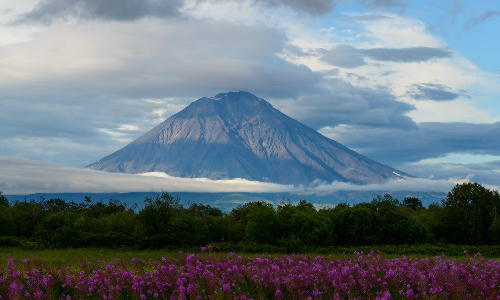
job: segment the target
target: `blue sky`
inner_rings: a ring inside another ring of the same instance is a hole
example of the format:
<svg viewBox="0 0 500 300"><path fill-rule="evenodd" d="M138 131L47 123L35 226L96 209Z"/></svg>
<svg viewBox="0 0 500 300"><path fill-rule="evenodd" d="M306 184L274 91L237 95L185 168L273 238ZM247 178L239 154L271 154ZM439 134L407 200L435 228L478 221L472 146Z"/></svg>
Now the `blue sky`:
<svg viewBox="0 0 500 300"><path fill-rule="evenodd" d="M364 155L420 177L441 180L466 178L498 187L500 168L500 41L497 37L500 29L500 2L492 0L477 1L331 0L178 0L160 2L151 0L5 0L0 5L0 156L15 159L21 158L82 167L122 147L194 100L229 90L247 90L269 101L282 111Z"/></svg>
<svg viewBox="0 0 500 300"><path fill-rule="evenodd" d="M450 47L459 52L481 68L493 72L500 73L500 60L498 56L500 52L500 39L498 39L498 33L500 26L500 2L494 0L474 1L437 1L424 0L420 1L406 1L399 6L390 8L391 11L413 17L422 21L428 26L430 31L445 40ZM337 9L316 22L318 27L326 26L333 23L346 12L367 12L366 8L358 2L346 1L338 4Z"/></svg>

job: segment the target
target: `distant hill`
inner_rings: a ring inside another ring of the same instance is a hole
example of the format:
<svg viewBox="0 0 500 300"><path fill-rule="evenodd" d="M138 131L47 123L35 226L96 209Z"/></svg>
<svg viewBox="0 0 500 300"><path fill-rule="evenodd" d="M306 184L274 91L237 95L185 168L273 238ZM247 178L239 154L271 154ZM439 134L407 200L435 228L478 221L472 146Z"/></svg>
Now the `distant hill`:
<svg viewBox="0 0 500 300"><path fill-rule="evenodd" d="M198 99L185 108L125 147L87 167L98 170L127 173L164 172L172 176L187 177L204 177L213 179L242 178L259 181L287 184L308 184L316 180L331 182L340 181L360 184L379 183L409 175L365 157L278 111L270 103L247 92L229 92L219 94L214 97Z"/></svg>
<svg viewBox="0 0 500 300"><path fill-rule="evenodd" d="M193 203L197 203L209 205L220 208L224 211L228 211L243 203L260 200L269 202L278 205L281 201L295 203L301 200L305 200L320 207L325 206L333 206L340 203L345 203L354 204L364 202L368 202L378 195L382 195L384 192L368 191L338 191L328 195L320 194L305 194L281 193L207 193L185 192L175 192L170 194L180 197L182 205L188 206ZM69 201L82 202L85 196L89 196L95 202L99 201L106 202L111 199L115 200L119 200L125 203L131 208L135 207L142 208L146 197L154 197L159 193L149 192L136 192L132 193L64 193L17 195L7 195L8 201L40 201L43 199L60 198ZM447 193L431 192L391 192L390 194L396 198L402 200L406 197L413 196L420 198L425 207L432 203L438 203L446 197Z"/></svg>

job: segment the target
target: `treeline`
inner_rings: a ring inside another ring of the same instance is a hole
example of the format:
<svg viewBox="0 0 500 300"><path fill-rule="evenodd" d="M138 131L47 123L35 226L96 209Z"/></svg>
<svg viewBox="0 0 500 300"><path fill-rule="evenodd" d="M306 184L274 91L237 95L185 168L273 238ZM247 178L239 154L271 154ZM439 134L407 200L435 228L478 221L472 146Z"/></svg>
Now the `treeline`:
<svg viewBox="0 0 500 300"><path fill-rule="evenodd" d="M275 206L265 202L251 202L240 206L227 213L207 205L193 204L186 208L181 205L179 200L166 192L152 199L146 199L144 208L137 210L130 209L120 201L99 202L95 204L88 196L82 203L68 202L61 199L53 199L36 202L20 202L10 203L0 194L0 246L65 247L116 247L165 248L196 247L209 244L266 245L290 251L338 246L397 244L446 243L476 245L500 245L500 197L497 191L487 189L476 183L463 183L455 186L441 203L423 207L420 199L409 197L401 201L388 194L375 198L370 202L353 205L339 204L334 207L318 209L306 201L301 201L297 204L282 204Z"/></svg>

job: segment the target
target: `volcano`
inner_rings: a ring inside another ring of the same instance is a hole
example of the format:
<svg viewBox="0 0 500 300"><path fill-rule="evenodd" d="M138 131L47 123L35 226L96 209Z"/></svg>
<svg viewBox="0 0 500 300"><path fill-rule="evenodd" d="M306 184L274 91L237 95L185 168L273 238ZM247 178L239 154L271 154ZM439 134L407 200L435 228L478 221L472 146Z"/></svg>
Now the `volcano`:
<svg viewBox="0 0 500 300"><path fill-rule="evenodd" d="M229 92L217 94L213 97L203 97L192 103L125 147L86 167L93 169L111 172L130 173L164 172L172 176L183 177L203 177L213 179L223 179L242 178L251 180L287 184L309 184L314 181L340 181L361 184L380 183L408 176L404 173L370 159L325 136L279 111L268 102L248 92Z"/></svg>

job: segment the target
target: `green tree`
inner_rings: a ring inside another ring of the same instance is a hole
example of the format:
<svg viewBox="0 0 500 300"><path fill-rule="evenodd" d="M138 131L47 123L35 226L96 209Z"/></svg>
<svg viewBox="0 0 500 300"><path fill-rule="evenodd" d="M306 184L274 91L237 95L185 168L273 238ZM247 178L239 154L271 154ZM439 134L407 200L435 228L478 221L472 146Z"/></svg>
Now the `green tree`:
<svg viewBox="0 0 500 300"><path fill-rule="evenodd" d="M500 216L497 216L490 227L490 235L491 243L497 245L499 245L500 243Z"/></svg>
<svg viewBox="0 0 500 300"><path fill-rule="evenodd" d="M8 199L4 196L2 192L0 190L0 208L4 208L9 207L9 203Z"/></svg>
<svg viewBox="0 0 500 300"><path fill-rule="evenodd" d="M333 232L329 226L328 215L324 213L319 213L311 203L302 200L296 205L283 205L278 207L276 214L278 226L277 225L276 237L279 241L280 245L284 246L288 251L293 252L299 251L308 246L310 247L319 245L326 246L332 243L331 235Z"/></svg>
<svg viewBox="0 0 500 300"><path fill-rule="evenodd" d="M457 184L448 194L447 198L443 201L444 215L441 221L444 230L443 234L449 242L459 243L486 244L490 242L491 235L490 232L494 220L498 217L498 213L500 209L500 196L498 192L494 190L489 190L477 183L465 183L461 184Z"/></svg>
<svg viewBox="0 0 500 300"><path fill-rule="evenodd" d="M375 212L371 209L361 206L356 206L354 207L342 208L338 210L335 216L335 230L339 245L367 245L376 244L379 238L378 234L377 217Z"/></svg>
<svg viewBox="0 0 500 300"><path fill-rule="evenodd" d="M428 237L428 234L425 228L412 219L410 217L407 212L408 208L401 204L399 200L393 197L389 194L386 194L382 197L378 196L370 202L368 206L376 216L376 226L378 230L377 237L377 243L388 244L411 244L425 241Z"/></svg>
<svg viewBox="0 0 500 300"><path fill-rule="evenodd" d="M221 216L223 215L221 210L217 208L213 207L209 205L197 204L193 204L189 207L188 212L195 215L204 216Z"/></svg>
<svg viewBox="0 0 500 300"><path fill-rule="evenodd" d="M254 202L253 205L249 206L248 211L246 215L246 225L245 236L247 241L256 243L267 244L271 244L276 242L275 230L276 228L276 216L275 211L272 205L268 203L264 202Z"/></svg>
<svg viewBox="0 0 500 300"><path fill-rule="evenodd" d="M163 247L172 243L172 229L170 225L171 219L182 211L179 198L175 197L168 193L163 193L153 198L149 198L145 199L146 206L138 213L138 221L135 230L135 234L137 238L144 241L145 246L154 247Z"/></svg>
<svg viewBox="0 0 500 300"><path fill-rule="evenodd" d="M405 197L402 204L403 206L416 210L423 207L421 200L417 197Z"/></svg>
<svg viewBox="0 0 500 300"><path fill-rule="evenodd" d="M17 236L28 237L32 236L34 232L36 227L44 218L45 214L40 204L35 202L15 202L9 209L9 213L15 225L15 235Z"/></svg>

